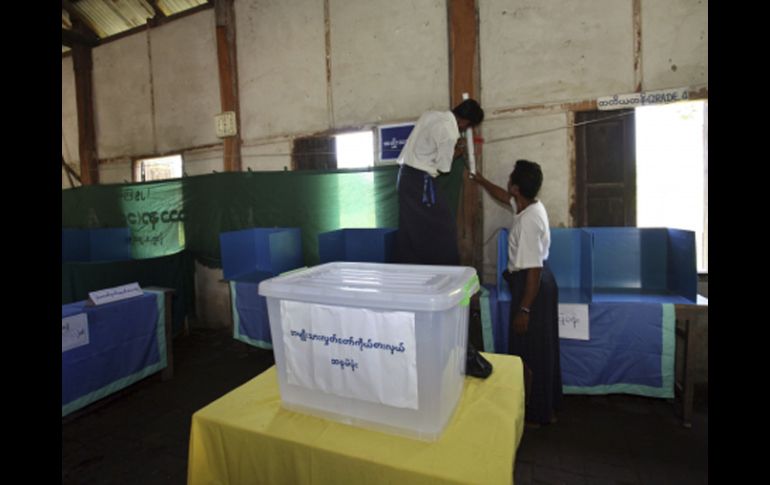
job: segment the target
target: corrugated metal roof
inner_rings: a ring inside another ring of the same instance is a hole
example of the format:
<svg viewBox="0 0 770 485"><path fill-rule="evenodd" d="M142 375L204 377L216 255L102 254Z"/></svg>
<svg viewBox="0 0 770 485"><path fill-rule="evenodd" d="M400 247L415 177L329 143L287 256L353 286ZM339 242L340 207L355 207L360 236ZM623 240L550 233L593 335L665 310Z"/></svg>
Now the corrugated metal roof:
<svg viewBox="0 0 770 485"><path fill-rule="evenodd" d="M157 5L165 15L168 16L185 11L198 6L206 4L207 0L158 0Z"/></svg>
<svg viewBox="0 0 770 485"><path fill-rule="evenodd" d="M84 20L90 28L101 40L146 24L148 19L155 17L156 13L149 0L69 0L68 4L75 14ZM167 17L209 3L205 0L157 0L158 9ZM68 12L63 7L62 12L62 27L66 29L72 29L72 21Z"/></svg>
<svg viewBox="0 0 770 485"><path fill-rule="evenodd" d="M144 0L82 0L78 2L71 2L72 7L89 25L101 39L145 24L148 18L152 18L155 14L151 6Z"/></svg>

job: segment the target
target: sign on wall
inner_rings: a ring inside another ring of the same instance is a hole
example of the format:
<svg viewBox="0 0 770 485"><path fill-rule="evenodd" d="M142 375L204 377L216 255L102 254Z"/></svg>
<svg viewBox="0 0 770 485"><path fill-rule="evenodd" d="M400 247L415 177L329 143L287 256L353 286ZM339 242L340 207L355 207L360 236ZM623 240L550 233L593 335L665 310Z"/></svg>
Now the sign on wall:
<svg viewBox="0 0 770 485"><path fill-rule="evenodd" d="M618 94L606 97L601 97L597 99L597 106L599 110L607 110L626 109L641 106L664 104L672 103L680 101L685 101L689 99L689 89L685 87L681 88L626 94Z"/></svg>
<svg viewBox="0 0 770 485"><path fill-rule="evenodd" d="M281 300L281 318L288 384L344 397L358 399L400 408L418 409L418 397L414 313L399 311L382 311Z"/></svg>
<svg viewBox="0 0 770 485"><path fill-rule="evenodd" d="M409 124L387 125L383 125L378 127L380 149L379 151L380 161L393 161L397 160L414 126L414 122Z"/></svg>

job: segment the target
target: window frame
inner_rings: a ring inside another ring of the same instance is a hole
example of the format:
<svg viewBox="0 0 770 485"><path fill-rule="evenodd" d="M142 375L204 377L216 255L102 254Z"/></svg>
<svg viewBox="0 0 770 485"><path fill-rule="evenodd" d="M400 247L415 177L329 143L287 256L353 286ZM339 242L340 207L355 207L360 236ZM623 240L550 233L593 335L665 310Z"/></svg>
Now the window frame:
<svg viewBox="0 0 770 485"><path fill-rule="evenodd" d="M176 152L174 153L170 153L159 155L158 154L141 156L137 157L132 157L131 171L132 173L132 181L138 183L165 180L171 180L183 177L184 175L184 156L182 152ZM172 177L160 179L151 179L149 180L145 179L145 173L143 163L149 161L165 158L169 158L172 157L179 157L180 169L180 177Z"/></svg>

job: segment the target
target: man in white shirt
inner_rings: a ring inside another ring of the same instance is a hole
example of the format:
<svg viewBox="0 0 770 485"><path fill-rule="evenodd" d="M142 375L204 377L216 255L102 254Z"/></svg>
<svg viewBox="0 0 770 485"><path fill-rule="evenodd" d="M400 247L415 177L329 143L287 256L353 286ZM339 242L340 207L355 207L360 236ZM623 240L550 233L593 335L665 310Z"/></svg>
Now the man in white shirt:
<svg viewBox="0 0 770 485"><path fill-rule="evenodd" d="M543 177L541 167L536 163L526 160L518 160L509 178L507 190L487 180L479 172L469 177L477 182L495 199L504 204L510 204L513 210L513 218L509 234L508 265L502 276L509 285L511 293L509 348L510 354L521 356L525 370L525 395L526 399L525 420L528 425L538 426L555 422L557 410L561 407L562 389L558 327L558 285L546 262L549 256L550 242L549 222L545 207L536 197L542 185Z"/></svg>
<svg viewBox="0 0 770 485"><path fill-rule="evenodd" d="M451 111L428 111L421 116L412 131L398 159L400 166L397 185L399 202L399 226L394 247L393 262L411 264L459 265L456 222L446 197L435 183L434 179L443 173L450 172L457 142L464 129L480 124L485 114L476 100L468 99L459 104Z"/></svg>

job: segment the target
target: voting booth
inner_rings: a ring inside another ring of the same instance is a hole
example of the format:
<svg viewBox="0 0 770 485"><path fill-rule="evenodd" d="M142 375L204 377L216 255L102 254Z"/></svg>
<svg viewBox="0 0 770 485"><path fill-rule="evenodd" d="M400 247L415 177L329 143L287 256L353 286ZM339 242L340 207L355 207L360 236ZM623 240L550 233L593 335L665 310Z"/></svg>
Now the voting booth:
<svg viewBox="0 0 770 485"><path fill-rule="evenodd" d="M551 269L559 288L559 334L563 392L570 394L593 394L626 393L652 397L674 398L675 323L677 307L697 303L697 277L694 232L668 228L603 227L582 228L551 228L551 245L546 265ZM482 329L484 333L485 350L504 353L509 352L510 314L510 292L501 275L508 262L508 230L502 227L497 235L497 282L482 294Z"/></svg>
<svg viewBox="0 0 770 485"><path fill-rule="evenodd" d="M220 233L220 249L224 278L229 281L230 297L233 319L233 338L258 348L271 349L272 344L265 297L259 295L257 290L259 282L303 265L301 234L300 228L251 228Z"/></svg>
<svg viewBox="0 0 770 485"><path fill-rule="evenodd" d="M694 304L697 300L697 279L694 231L664 228L601 227L585 229L592 235L593 282L593 302L644 302Z"/></svg>
<svg viewBox="0 0 770 485"><path fill-rule="evenodd" d="M128 227L123 228L94 228L90 229L62 228L62 262L87 262L132 260L131 232Z"/></svg>
<svg viewBox="0 0 770 485"><path fill-rule="evenodd" d="M63 417L135 383L150 375L163 371L170 365L171 355L166 307L166 297L163 291L142 289L135 285L97 291L90 294L111 294L95 304L92 299L62 305L62 332L61 413ZM127 292L128 299L116 292Z"/></svg>
<svg viewBox="0 0 770 485"><path fill-rule="evenodd" d="M249 275L253 279L255 273L261 273L272 276L303 265L300 228L280 228L276 227L268 228L256 227L247 229L220 233L220 252L224 278L228 280L236 280L242 276Z"/></svg>
<svg viewBox="0 0 770 485"><path fill-rule="evenodd" d="M387 263L392 261L392 250L397 229L389 228L347 228L318 234L319 254L320 263L341 261L356 262L376 262Z"/></svg>
<svg viewBox="0 0 770 485"><path fill-rule="evenodd" d="M480 287L474 268L462 267L337 262L308 268L260 282L259 294L266 297L282 404L287 408L351 424L425 440L436 440L450 419L463 389L470 298Z"/></svg>

